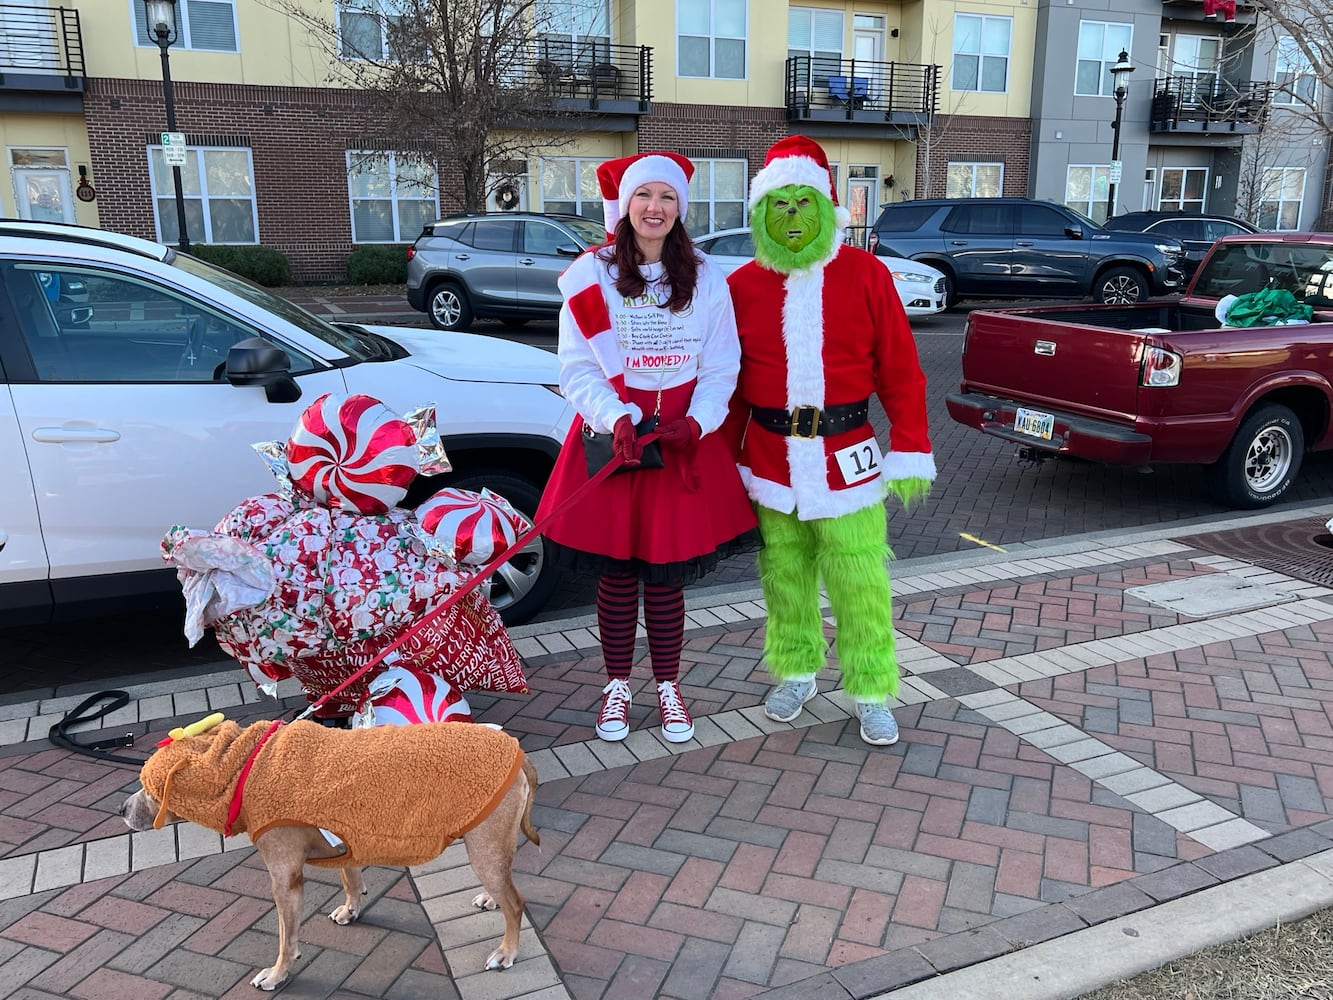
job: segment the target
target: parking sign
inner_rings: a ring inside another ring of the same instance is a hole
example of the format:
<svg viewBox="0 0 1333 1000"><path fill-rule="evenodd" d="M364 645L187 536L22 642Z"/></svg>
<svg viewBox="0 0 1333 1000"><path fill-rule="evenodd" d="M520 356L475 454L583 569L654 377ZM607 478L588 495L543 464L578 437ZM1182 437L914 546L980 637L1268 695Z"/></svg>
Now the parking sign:
<svg viewBox="0 0 1333 1000"><path fill-rule="evenodd" d="M162 132L161 137L165 162L169 166L182 166L186 164L186 151L185 134L180 132Z"/></svg>

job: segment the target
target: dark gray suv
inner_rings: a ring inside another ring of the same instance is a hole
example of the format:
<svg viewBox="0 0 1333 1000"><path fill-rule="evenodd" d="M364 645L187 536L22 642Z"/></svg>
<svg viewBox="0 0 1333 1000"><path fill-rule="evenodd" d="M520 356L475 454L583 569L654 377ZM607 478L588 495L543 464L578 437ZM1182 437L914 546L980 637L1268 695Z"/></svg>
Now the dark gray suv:
<svg viewBox="0 0 1333 1000"><path fill-rule="evenodd" d="M871 232L871 240L875 254L915 259L943 271L948 285L947 302L951 306L961 297L1045 297L1090 298L1108 304L1130 303L1180 290L1184 277L1178 267L1182 252L1180 241L1164 236L1107 230L1069 208L1046 201L1018 198L980 198L972 199L926 199L885 205Z"/></svg>
<svg viewBox="0 0 1333 1000"><path fill-rule="evenodd" d="M556 317L562 303L556 280L573 258L606 239L602 225L578 216L512 212L447 217L427 226L407 252L407 299L412 308L425 312L437 329L467 330L475 318L500 318L511 322Z"/></svg>

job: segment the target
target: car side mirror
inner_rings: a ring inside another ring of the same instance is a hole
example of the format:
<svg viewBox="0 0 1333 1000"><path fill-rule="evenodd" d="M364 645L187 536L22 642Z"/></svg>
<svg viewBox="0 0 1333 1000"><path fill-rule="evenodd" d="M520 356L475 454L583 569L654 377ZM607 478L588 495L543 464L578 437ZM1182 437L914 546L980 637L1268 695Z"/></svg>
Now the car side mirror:
<svg viewBox="0 0 1333 1000"><path fill-rule="evenodd" d="M1070 225L1065 227L1065 234L1070 239L1077 240L1081 240L1084 235L1082 227L1077 225Z"/></svg>
<svg viewBox="0 0 1333 1000"><path fill-rule="evenodd" d="M285 351L273 344L260 338L250 338L233 345L228 352L225 364L226 381L235 386L263 386L268 402L277 403L288 403L300 400L302 393L299 385L290 374L290 359Z"/></svg>
<svg viewBox="0 0 1333 1000"><path fill-rule="evenodd" d="M572 257L577 257L583 252L578 246L571 244L563 244L556 247L556 253L561 256Z"/></svg>

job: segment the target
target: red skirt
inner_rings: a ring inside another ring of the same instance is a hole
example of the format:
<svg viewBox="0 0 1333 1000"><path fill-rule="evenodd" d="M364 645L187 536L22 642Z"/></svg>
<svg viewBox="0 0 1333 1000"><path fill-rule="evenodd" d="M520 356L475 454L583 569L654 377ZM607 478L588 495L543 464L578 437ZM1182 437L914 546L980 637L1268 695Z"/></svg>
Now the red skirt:
<svg viewBox="0 0 1333 1000"><path fill-rule="evenodd" d="M756 516L731 455L720 433L704 435L691 455L679 450L663 449L664 468L613 473L547 526L546 516L589 480L582 440L583 421L576 418L560 452L536 515L548 540L555 543L557 565L580 574L599 575L607 571L630 572L651 583L671 586L692 583L728 555L759 547ZM682 418L687 411L694 382L662 391L659 426ZM629 397L647 414L654 412L657 391L629 389ZM698 489L689 489L690 470L697 476Z"/></svg>

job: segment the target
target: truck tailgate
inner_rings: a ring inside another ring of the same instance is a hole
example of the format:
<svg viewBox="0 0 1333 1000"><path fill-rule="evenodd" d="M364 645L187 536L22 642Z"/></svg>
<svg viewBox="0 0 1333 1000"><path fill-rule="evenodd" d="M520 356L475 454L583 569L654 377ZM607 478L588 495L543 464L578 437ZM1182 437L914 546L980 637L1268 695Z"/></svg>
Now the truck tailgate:
<svg viewBox="0 0 1333 1000"><path fill-rule="evenodd" d="M1060 410L1131 423L1138 407L1139 377L1145 333L1077 325L997 312L976 311L970 315L963 357L963 388L968 391L1038 404L1057 404Z"/></svg>

